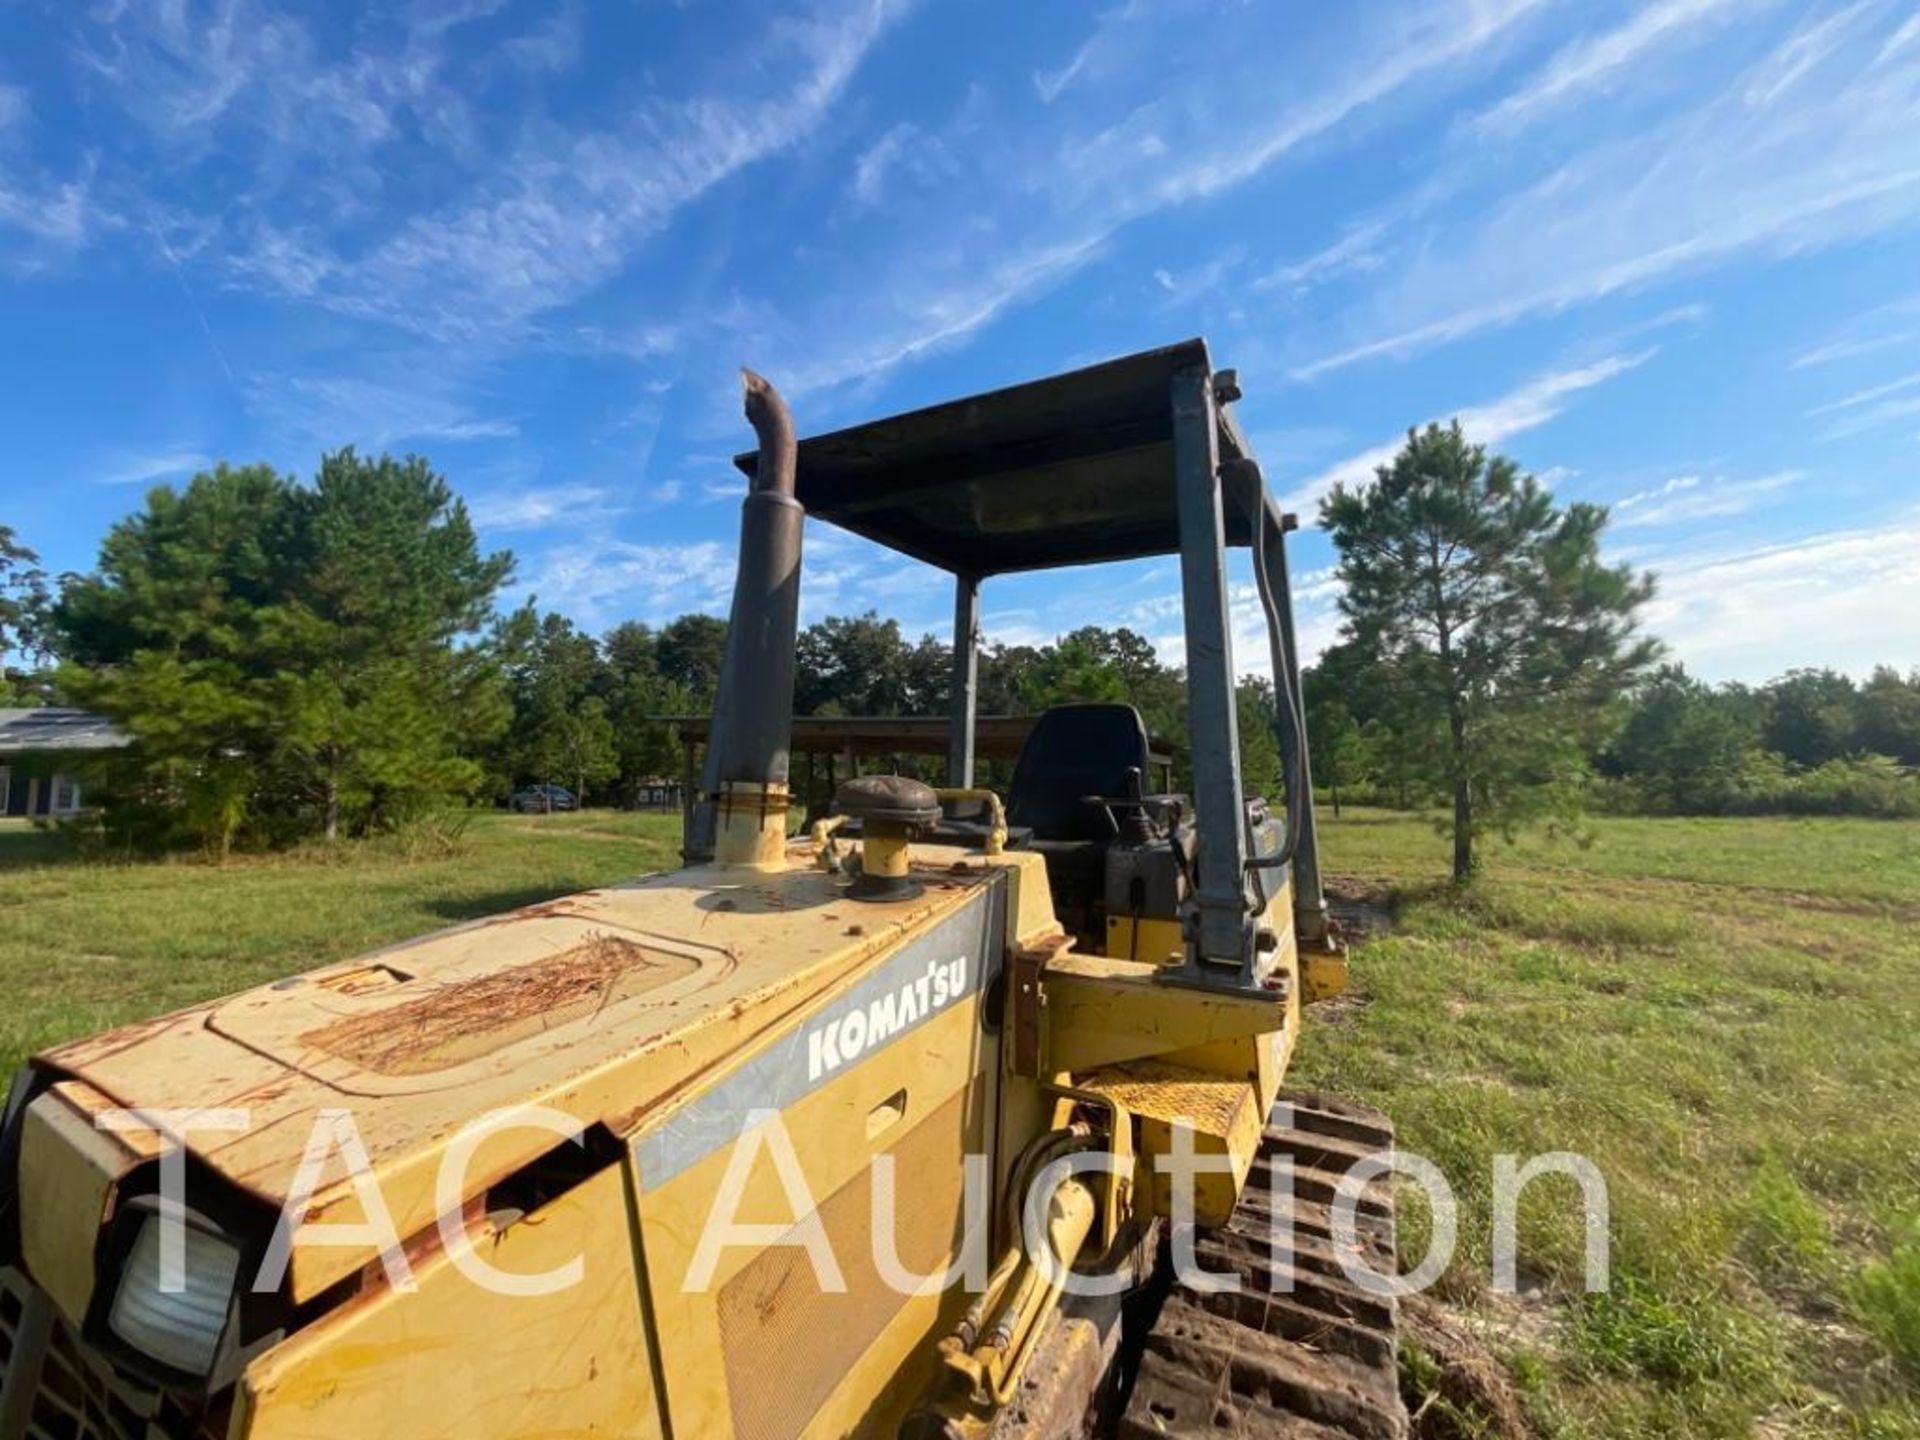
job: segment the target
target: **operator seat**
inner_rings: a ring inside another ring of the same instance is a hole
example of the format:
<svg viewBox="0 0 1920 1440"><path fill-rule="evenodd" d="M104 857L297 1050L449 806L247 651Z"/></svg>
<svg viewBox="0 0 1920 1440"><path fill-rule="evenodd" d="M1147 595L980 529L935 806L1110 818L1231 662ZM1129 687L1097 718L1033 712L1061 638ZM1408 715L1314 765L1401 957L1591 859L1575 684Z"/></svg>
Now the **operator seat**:
<svg viewBox="0 0 1920 1440"><path fill-rule="evenodd" d="M1010 831L1030 831L1028 847L1043 854L1057 916L1085 947L1097 951L1104 939L1106 856L1118 836L1111 811L1086 801L1088 797L1124 798L1129 792L1130 770L1149 775L1149 742L1144 722L1135 707L1118 703L1087 703L1055 707L1042 714L1019 751L1008 793L1007 820Z"/></svg>
<svg viewBox="0 0 1920 1440"><path fill-rule="evenodd" d="M1054 707L1043 714L1028 735L1018 755L1008 793L1007 824L1031 830L1035 842L1104 842L1113 838L1113 827L1102 807L1085 803L1088 796L1119 797L1128 794L1129 770L1149 774L1149 742L1143 719L1133 706L1117 703L1088 703Z"/></svg>

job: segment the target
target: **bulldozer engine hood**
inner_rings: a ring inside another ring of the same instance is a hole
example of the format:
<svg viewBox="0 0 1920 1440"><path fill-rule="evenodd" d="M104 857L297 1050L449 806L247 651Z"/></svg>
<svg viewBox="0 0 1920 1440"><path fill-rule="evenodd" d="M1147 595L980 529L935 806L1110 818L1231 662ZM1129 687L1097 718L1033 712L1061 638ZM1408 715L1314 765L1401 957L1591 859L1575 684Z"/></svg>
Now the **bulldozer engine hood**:
<svg viewBox="0 0 1920 1440"><path fill-rule="evenodd" d="M92 1265L93 1239L114 1211L116 1185L159 1154L160 1142L104 1112L245 1112L243 1127L184 1129L189 1164L273 1212L304 1206L304 1223L361 1225L370 1217L339 1153L331 1156L309 1198L299 1182L319 1125L337 1142L344 1111L399 1238L430 1234L443 1209L440 1174L449 1149L478 1118L502 1120L464 1159L463 1205L556 1147L556 1130L507 1118L523 1107L543 1107L634 1148L642 1185L649 1164L685 1164L691 1135L718 1144L739 1131L739 1116L789 1085L806 1086L981 982L1006 938L998 877L1027 868L1028 856L985 858L954 852L922 856L920 893L894 902L856 903L822 870L798 867L767 875L694 868L570 896L448 930L52 1050L34 1060L34 1090L13 1198L28 1232L46 1236L50 1219L36 1205L74 1210L57 1224ZM376 1248L294 1243L287 1283L291 1300L302 1302L378 1259ZM911 943L918 934L964 930L974 955ZM24 1254L30 1269L77 1268L80 1258L33 1255ZM972 906L979 918L948 926ZM779 1061L763 1054L782 1036Z"/></svg>

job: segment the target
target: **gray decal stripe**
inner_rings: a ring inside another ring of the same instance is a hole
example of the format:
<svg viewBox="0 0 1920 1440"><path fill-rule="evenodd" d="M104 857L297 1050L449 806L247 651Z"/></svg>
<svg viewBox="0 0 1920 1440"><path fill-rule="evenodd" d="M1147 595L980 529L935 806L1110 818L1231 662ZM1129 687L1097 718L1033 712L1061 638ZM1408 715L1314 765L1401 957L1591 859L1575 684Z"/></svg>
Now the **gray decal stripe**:
<svg viewBox="0 0 1920 1440"><path fill-rule="evenodd" d="M1006 885L997 881L981 887L979 903L971 903L918 936L828 1004L795 1025L793 1030L642 1134L636 1143L636 1160L643 1188L657 1188L739 1137L749 1110L786 1107L844 1072L863 1057L904 1038L931 1019L987 988L1001 963L1001 923Z"/></svg>

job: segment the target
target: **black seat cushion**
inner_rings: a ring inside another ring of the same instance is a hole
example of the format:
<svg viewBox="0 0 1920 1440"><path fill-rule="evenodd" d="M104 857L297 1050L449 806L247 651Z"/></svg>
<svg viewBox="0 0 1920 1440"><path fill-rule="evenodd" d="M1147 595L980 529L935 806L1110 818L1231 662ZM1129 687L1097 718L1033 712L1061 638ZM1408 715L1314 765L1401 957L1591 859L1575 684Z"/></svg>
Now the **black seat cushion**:
<svg viewBox="0 0 1920 1440"><path fill-rule="evenodd" d="M1018 755L1008 795L1008 824L1029 828L1040 841L1108 841L1114 829L1102 808L1084 803L1087 796L1120 797L1126 795L1130 768L1148 774L1148 736L1138 711L1125 704L1085 704L1057 707L1040 716Z"/></svg>

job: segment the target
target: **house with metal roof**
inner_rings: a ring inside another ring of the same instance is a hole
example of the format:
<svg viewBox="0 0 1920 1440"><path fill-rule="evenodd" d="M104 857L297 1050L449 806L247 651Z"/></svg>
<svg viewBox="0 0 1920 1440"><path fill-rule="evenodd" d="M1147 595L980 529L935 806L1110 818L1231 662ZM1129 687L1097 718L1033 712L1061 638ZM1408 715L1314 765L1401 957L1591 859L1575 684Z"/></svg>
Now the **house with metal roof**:
<svg viewBox="0 0 1920 1440"><path fill-rule="evenodd" d="M89 712L65 707L32 708L0 708L0 815L11 817L55 818L75 814L84 806L82 776L89 758L125 748L132 738L106 718Z"/></svg>

